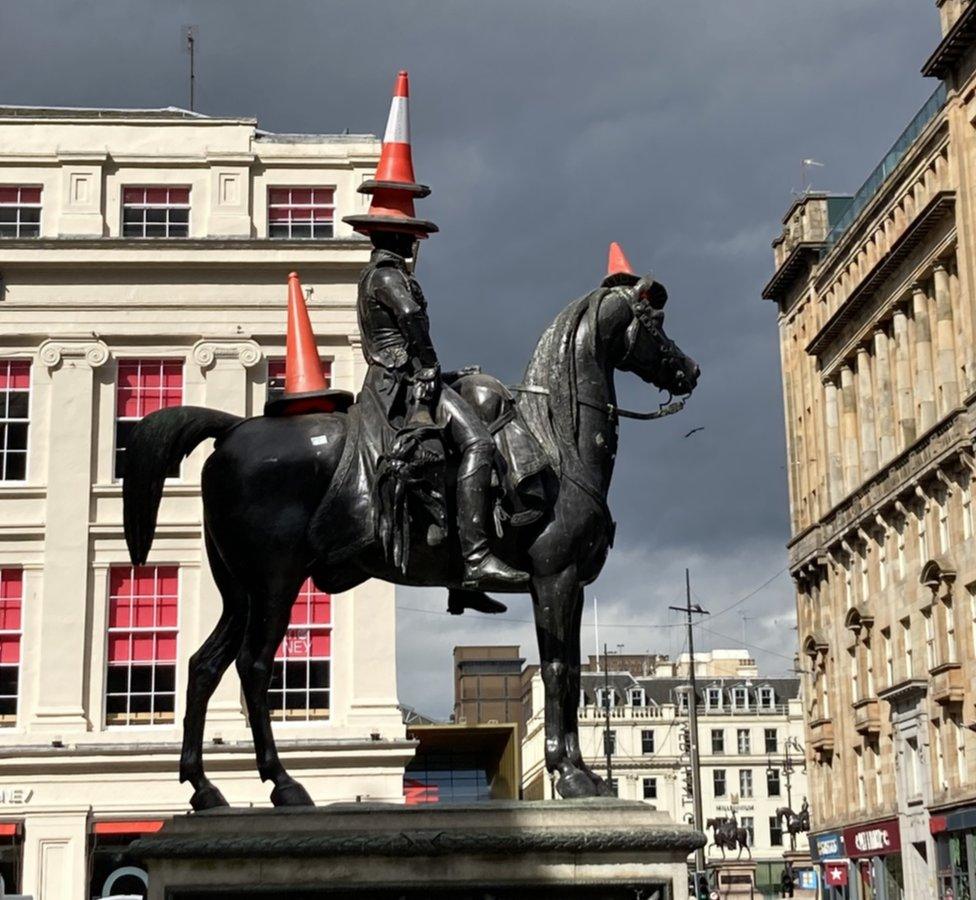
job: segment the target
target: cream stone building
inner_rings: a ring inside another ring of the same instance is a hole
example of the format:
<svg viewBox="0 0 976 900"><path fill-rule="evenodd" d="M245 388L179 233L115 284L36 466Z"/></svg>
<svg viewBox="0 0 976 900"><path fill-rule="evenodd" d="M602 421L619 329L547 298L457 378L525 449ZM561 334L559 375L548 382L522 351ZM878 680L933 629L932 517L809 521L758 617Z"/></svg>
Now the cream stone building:
<svg viewBox="0 0 976 900"><path fill-rule="evenodd" d="M728 816L733 809L740 824L749 830L753 857L757 860L756 885L778 889L790 840L776 811L789 803L798 812L807 793L803 747L803 717L798 678L763 677L746 650L717 650L694 653L699 696L698 721L704 819ZM610 742L613 779L619 798L645 801L680 822L692 820L688 742L687 678L691 659L686 652L674 660L658 655L610 654L606 673L603 658L591 657L583 672L579 711L580 743L585 761L595 771L606 776L606 698L610 706ZM523 742L523 790L527 799L553 798L553 785L544 768L544 686L537 667L532 667L525 700L526 727ZM722 853L712 845L709 831L708 860L719 861ZM802 837L796 847L806 849Z"/></svg>
<svg viewBox="0 0 976 900"><path fill-rule="evenodd" d="M130 424L155 407L186 403L257 416L282 376L287 272L296 268L309 290L312 321L335 387L356 390L364 373L355 313L356 280L369 246L340 222L343 215L365 209L356 188L375 168L380 142L368 135L269 134L252 119L209 117L178 110L0 108L0 726L0 871L8 888L48 900L71 900L140 890L138 873L111 878L126 863L121 846L168 815L186 811L190 790L177 779L186 660L213 627L221 607L201 539L200 472L210 444L196 450L168 480L149 566L131 570L122 533L121 471ZM393 587L373 581L333 599L304 587L276 665L272 697L283 760L317 800L402 800L403 767L412 754L396 702ZM270 789L257 776L236 673L230 670L210 704L205 753L211 775L232 804L267 804Z"/></svg>
<svg viewBox="0 0 976 900"><path fill-rule="evenodd" d="M796 198L784 218L783 233L774 241L775 273L762 294L778 306L786 422L791 519L790 566L796 583L816 847L842 880L859 884L862 898L976 897L976 517L974 510L976 372L976 3L938 1L944 35L922 71L938 80L936 90L853 197L809 192Z"/></svg>

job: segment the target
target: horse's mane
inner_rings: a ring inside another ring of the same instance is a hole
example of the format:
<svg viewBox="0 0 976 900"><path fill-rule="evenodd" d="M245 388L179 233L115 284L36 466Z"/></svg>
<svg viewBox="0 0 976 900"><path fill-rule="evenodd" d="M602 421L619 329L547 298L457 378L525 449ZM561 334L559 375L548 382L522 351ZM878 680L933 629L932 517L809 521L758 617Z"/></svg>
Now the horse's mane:
<svg viewBox="0 0 976 900"><path fill-rule="evenodd" d="M550 458L557 473L565 467L577 472L581 465L576 444L578 424L577 381L575 343L580 324L591 310L595 313L607 291L598 289L570 303L555 319L540 337L523 377L523 389L516 398L517 410L522 420Z"/></svg>

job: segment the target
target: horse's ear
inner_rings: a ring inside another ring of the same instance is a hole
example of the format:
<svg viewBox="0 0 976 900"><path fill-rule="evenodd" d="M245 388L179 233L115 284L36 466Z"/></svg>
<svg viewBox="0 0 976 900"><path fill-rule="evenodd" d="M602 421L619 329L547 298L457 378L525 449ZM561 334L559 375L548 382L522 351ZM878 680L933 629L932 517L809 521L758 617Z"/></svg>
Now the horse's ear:
<svg viewBox="0 0 976 900"><path fill-rule="evenodd" d="M644 275L637 283L634 287L635 293L638 299L648 303L652 309L657 310L663 309L667 301L668 297L667 291L663 285L658 282L650 275Z"/></svg>

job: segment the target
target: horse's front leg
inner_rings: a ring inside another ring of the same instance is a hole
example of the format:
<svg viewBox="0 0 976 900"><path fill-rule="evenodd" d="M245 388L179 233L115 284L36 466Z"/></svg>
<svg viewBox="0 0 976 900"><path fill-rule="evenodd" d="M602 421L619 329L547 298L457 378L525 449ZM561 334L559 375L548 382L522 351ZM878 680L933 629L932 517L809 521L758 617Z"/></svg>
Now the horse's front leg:
<svg viewBox="0 0 976 900"><path fill-rule="evenodd" d="M573 713L578 702L578 686L574 694L572 686L579 683L571 677L574 639L578 643L578 635L573 636L574 609L581 603L582 591L574 567L553 575L533 578L532 593L545 701L545 755L547 770L560 774L556 787L562 797L596 796L599 792L597 785L570 757L567 751L567 706L571 706Z"/></svg>

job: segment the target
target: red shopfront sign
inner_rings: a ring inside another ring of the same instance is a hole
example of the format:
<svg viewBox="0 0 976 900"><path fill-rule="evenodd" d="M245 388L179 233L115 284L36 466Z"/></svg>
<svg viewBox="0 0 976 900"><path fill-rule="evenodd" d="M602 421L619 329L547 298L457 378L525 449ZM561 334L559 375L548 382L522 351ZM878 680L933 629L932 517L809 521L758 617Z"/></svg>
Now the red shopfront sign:
<svg viewBox="0 0 976 900"><path fill-rule="evenodd" d="M842 860L837 862L823 864L824 878L825 885L830 886L844 886L848 885L848 871L847 862Z"/></svg>
<svg viewBox="0 0 976 900"><path fill-rule="evenodd" d="M862 826L856 826L844 830L843 835L844 843L847 855L851 858L881 856L899 852L901 850L899 825L897 819L893 819Z"/></svg>

